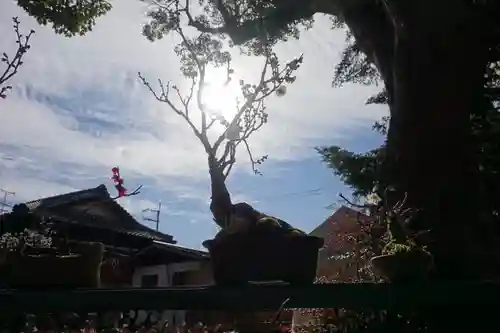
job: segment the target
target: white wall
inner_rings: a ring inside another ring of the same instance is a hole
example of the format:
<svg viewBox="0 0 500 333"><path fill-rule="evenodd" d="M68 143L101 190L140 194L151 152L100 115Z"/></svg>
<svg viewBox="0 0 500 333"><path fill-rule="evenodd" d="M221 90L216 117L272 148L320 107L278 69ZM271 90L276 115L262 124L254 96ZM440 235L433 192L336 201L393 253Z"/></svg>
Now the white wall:
<svg viewBox="0 0 500 333"><path fill-rule="evenodd" d="M135 269L133 276L133 287L140 288L143 275L151 275L155 274L158 275L158 287L166 287L171 286L171 282L174 274L177 272L193 271L200 270L201 266L200 262L182 262L180 263L175 263L167 265L162 265L139 267ZM168 321L172 326L175 321L175 325L181 325L185 320L185 311L181 310L173 311L166 310L161 314L155 312L154 317L158 318L160 315L162 321ZM136 321L140 322L144 321L147 315L147 311L140 310Z"/></svg>
<svg viewBox="0 0 500 333"><path fill-rule="evenodd" d="M169 285L170 278L167 272L167 265L157 265L155 266L148 266L136 268L134 270L132 286L134 287L141 288L142 276L147 275L151 275L155 274L158 275L158 287L165 286Z"/></svg>

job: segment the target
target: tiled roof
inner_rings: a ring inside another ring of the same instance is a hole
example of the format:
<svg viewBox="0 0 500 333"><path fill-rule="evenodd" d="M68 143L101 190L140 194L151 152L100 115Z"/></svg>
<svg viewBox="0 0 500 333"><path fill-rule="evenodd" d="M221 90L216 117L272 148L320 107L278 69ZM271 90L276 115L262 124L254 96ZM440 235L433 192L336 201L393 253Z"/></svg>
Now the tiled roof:
<svg viewBox="0 0 500 333"><path fill-rule="evenodd" d="M69 222L94 227L113 230L113 231L164 242L173 243L173 236L159 232L141 224L110 196L104 184L98 187L30 201L25 203L32 212L50 216L55 218L59 218Z"/></svg>
<svg viewBox="0 0 500 333"><path fill-rule="evenodd" d="M172 244L159 241L154 241L154 246L167 249L171 252L177 253L181 255L187 256L196 259L208 259L209 257L209 252L190 248L187 248L176 244Z"/></svg>
<svg viewBox="0 0 500 333"><path fill-rule="evenodd" d="M324 238L328 235L331 229L332 225L336 225L346 223L356 223L358 217L360 223L367 222L370 220L369 216L359 212L346 206L341 206L336 212L329 217L322 223L315 228L310 234L311 235Z"/></svg>

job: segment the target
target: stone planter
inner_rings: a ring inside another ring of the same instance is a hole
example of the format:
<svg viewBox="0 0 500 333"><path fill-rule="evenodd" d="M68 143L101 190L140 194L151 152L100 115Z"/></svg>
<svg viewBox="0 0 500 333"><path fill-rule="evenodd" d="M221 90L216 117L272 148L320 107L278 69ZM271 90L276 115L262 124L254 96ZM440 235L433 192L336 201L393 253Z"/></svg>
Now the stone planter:
<svg viewBox="0 0 500 333"><path fill-rule="evenodd" d="M255 228L244 232L229 234L202 242L209 251L213 268L214 280L217 285L233 285L243 284L253 281L272 281L279 280L295 284L312 284L316 276L316 272L318 256L318 251L323 245L323 238L299 234L280 232L279 230L271 231L265 228Z"/></svg>
<svg viewBox="0 0 500 333"><path fill-rule="evenodd" d="M372 265L376 273L384 277L391 282L401 282L421 280L426 278L433 264L433 260L432 255L423 250L417 249L412 251L373 257L371 260Z"/></svg>

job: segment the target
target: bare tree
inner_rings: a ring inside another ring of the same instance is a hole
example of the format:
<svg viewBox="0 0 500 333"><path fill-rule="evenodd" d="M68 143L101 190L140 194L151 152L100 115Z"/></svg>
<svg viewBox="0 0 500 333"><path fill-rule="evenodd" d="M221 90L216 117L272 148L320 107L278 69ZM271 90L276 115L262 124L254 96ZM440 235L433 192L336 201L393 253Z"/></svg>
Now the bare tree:
<svg viewBox="0 0 500 333"><path fill-rule="evenodd" d="M188 13L188 2L182 6L179 1L173 0L162 6L160 13L165 16L163 22L168 22L163 28L162 33L175 32L183 41L174 49L181 60L181 72L190 82L190 88L186 95L174 84L158 80L158 92L140 72L139 77L157 100L168 105L173 112L184 119L204 148L207 155L211 184L211 209L214 219L219 226L224 228L232 205L230 195L225 182L236 161L236 153L238 146L243 145L249 157L253 171L259 175L258 166L267 159L267 155L257 159L252 153L248 139L267 122L268 117L264 99L274 93L282 96L286 90L283 84L295 82L293 74L299 67L302 62L302 56L280 66L277 56L272 50L264 30L260 39L259 54L265 58L259 81L255 84L250 84L240 80L242 101L235 100L236 113L232 119L225 119L223 115L211 113L203 101L203 96L206 79L207 68L212 67L225 68L227 72L227 84L231 80L235 70L231 67L231 54L223 49L224 45L221 39L207 33L202 33L195 37L190 37L185 34L180 24L182 15ZM225 129L212 140L209 133L218 122ZM145 26L144 33L148 39L153 40L162 36L153 36L151 26ZM195 123L193 112L199 112L199 123Z"/></svg>
<svg viewBox="0 0 500 333"><path fill-rule="evenodd" d="M20 22L17 16L13 18L13 25L16 36L17 49L14 56L9 56L7 53L3 52L0 61L5 63L5 68L2 73L0 69L0 98L6 98L8 91L12 89L13 86L7 85L7 80L8 81L16 74L17 74L20 67L23 63L23 58L28 50L30 49L30 38L35 32L34 30L30 30L30 32L26 35L21 34L20 29Z"/></svg>

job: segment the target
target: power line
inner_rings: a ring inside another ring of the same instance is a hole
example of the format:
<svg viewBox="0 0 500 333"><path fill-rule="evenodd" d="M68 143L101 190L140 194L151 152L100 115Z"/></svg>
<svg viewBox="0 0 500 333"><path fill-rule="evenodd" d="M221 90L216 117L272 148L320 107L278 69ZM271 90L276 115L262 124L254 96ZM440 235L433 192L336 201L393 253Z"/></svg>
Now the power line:
<svg viewBox="0 0 500 333"><path fill-rule="evenodd" d="M160 216L161 208L161 201L159 201L157 209L153 209L149 208L142 210L143 213L147 212L151 212L155 213L156 218L155 219L146 217L143 216L143 220L153 222L155 222L156 226L156 230L159 231Z"/></svg>
<svg viewBox="0 0 500 333"><path fill-rule="evenodd" d="M321 188L316 188L302 191L292 192L285 193L267 196L264 196L255 198L259 200L264 199L268 200L269 199L278 199L292 197L304 197L311 196L320 195L324 193L324 189L320 187Z"/></svg>

